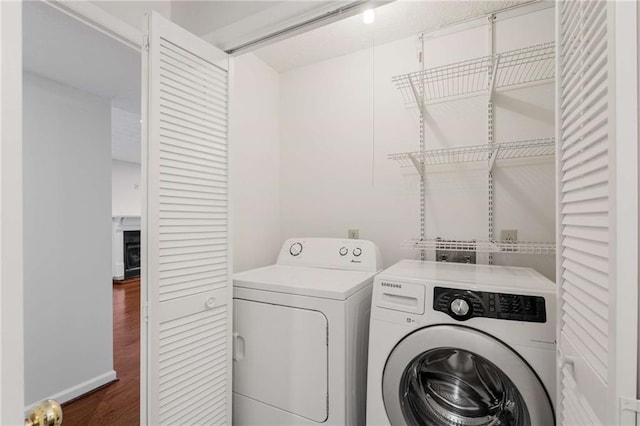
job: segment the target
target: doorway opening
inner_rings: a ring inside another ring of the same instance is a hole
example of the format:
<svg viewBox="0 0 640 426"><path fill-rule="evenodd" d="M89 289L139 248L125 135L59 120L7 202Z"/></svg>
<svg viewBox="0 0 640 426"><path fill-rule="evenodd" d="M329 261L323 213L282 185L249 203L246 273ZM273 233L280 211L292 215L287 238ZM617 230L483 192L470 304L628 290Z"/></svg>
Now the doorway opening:
<svg viewBox="0 0 640 426"><path fill-rule="evenodd" d="M140 303L141 135L141 68L139 51L129 47L43 2L23 2L23 87L24 181L25 401L27 408L44 399L55 399L63 405L64 425L99 424L140 424Z"/></svg>

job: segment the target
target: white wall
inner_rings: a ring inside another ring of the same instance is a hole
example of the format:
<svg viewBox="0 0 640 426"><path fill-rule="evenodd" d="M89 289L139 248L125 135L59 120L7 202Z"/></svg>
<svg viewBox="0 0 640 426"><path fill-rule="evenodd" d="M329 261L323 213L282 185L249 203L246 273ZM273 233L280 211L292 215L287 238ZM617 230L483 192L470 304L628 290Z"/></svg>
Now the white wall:
<svg viewBox="0 0 640 426"><path fill-rule="evenodd" d="M140 190L141 164L123 161L113 159L111 165L111 182L112 204L112 216L141 216L141 194Z"/></svg>
<svg viewBox="0 0 640 426"><path fill-rule="evenodd" d="M412 37L290 71L281 76L281 216L282 238L294 236L321 236L346 237L347 228L360 228L360 238L372 240L380 246L386 266L404 258L416 258L419 254L403 247L402 242L419 234L419 177L413 168L402 169L386 158L389 153L419 150L419 114L415 108L407 109L391 80L393 76L419 70L420 66L416 59L416 38ZM519 240L554 241L554 160L546 159L524 164L502 163L495 173L495 229L517 228ZM485 163L472 166L451 166L432 170L426 181L426 221L427 237L487 239L487 179ZM553 84L543 86L501 94L496 98L495 137L498 142L554 135ZM487 143L486 98L478 97L431 106L426 119L427 149ZM488 54L487 26L426 40L425 44L426 68ZM553 40L553 8L496 23L497 52ZM551 279L555 276L554 256L495 255L495 264L521 264L534 267Z"/></svg>
<svg viewBox="0 0 640 426"><path fill-rule="evenodd" d="M237 272L274 263L282 242L280 230L280 204L279 97L279 75L251 53L234 59L230 118L230 145L232 210L234 255L234 270Z"/></svg>
<svg viewBox="0 0 640 426"><path fill-rule="evenodd" d="M134 112L127 111L113 106L113 101L112 99L111 122L111 151L113 159L131 163L141 164L141 113L139 109ZM137 91L139 96L139 86Z"/></svg>
<svg viewBox="0 0 640 426"><path fill-rule="evenodd" d="M113 379L111 252L111 211L110 100L97 97L31 74L24 73L24 247L25 349L25 403L29 405L41 399L52 397L63 402Z"/></svg>
<svg viewBox="0 0 640 426"><path fill-rule="evenodd" d="M378 117L374 116L378 93L374 89L374 57L372 49L368 49L291 71L282 75L281 135L281 216L282 238L299 236L346 237L348 228L359 228L360 238L372 240L379 245L387 265L398 259L412 256L412 252L399 246L398 239L406 239L418 233L418 195L415 176L403 177L401 172L386 161L386 145L397 142L398 134L391 140L380 139L374 127ZM409 139L417 140L418 131L408 114L410 124L397 130L409 132ZM399 50L411 58L414 52L405 44L398 44Z"/></svg>

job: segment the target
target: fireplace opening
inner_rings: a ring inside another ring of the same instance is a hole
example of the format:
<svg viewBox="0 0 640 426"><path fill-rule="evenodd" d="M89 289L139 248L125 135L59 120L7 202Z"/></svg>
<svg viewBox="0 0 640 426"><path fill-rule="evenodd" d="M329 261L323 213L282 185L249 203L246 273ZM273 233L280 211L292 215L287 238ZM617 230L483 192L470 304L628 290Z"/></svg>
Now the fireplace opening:
<svg viewBox="0 0 640 426"><path fill-rule="evenodd" d="M140 276L140 230L134 231L123 231L124 276L124 279L134 278Z"/></svg>

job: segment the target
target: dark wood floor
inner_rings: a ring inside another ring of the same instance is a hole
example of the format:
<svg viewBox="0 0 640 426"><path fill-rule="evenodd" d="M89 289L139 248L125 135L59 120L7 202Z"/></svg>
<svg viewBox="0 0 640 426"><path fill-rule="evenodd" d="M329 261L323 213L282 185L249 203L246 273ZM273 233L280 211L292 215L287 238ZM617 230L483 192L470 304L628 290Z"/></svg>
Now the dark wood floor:
<svg viewBox="0 0 640 426"><path fill-rule="evenodd" d="M113 308L114 344L114 367L119 380L105 387L79 399L63 405L63 426L88 425L117 425L122 426L139 425L140 393L140 287L139 280L129 280L126 282L113 284Z"/></svg>

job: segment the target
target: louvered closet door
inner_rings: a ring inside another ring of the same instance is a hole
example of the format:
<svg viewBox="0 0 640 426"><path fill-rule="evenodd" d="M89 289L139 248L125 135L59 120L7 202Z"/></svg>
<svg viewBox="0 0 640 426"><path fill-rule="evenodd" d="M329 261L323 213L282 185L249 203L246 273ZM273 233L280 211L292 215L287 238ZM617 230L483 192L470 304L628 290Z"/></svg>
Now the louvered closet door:
<svg viewBox="0 0 640 426"><path fill-rule="evenodd" d="M616 210L620 208L619 199L621 192L616 180L616 132L614 71L614 34L613 17L616 5L602 1L564 1L557 3L558 41L558 83L557 87L559 238L558 263L559 307L558 343L561 355L559 359L557 411L560 424L585 426L619 424L619 399L625 375L632 375L635 383L635 366L621 362L620 344L627 340L630 351L635 351L635 336L626 332L628 325L617 321L620 317L618 310L623 305L619 291L628 277L616 276L620 271L616 255ZM631 286L637 286L637 282L627 282Z"/></svg>
<svg viewBox="0 0 640 426"><path fill-rule="evenodd" d="M148 17L148 51L143 51L143 87L144 109L143 178L146 194L143 216L143 288L148 310L142 341L142 423L152 425L221 425L231 423L230 336L231 308L229 225L227 123L228 99L228 59L225 53L152 12Z"/></svg>

